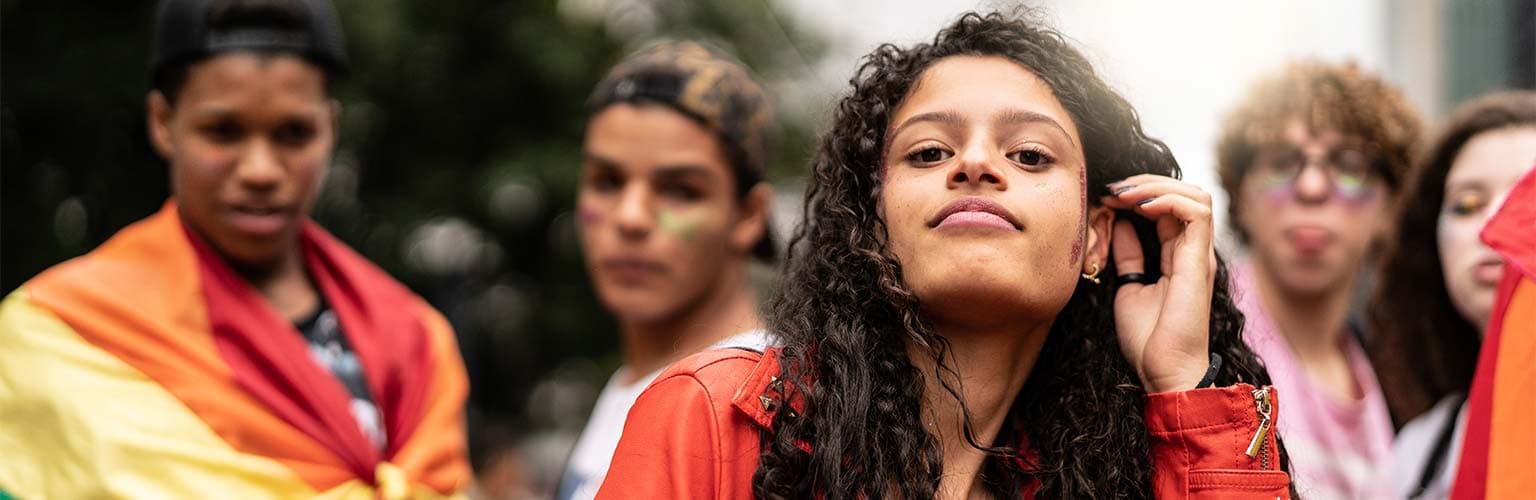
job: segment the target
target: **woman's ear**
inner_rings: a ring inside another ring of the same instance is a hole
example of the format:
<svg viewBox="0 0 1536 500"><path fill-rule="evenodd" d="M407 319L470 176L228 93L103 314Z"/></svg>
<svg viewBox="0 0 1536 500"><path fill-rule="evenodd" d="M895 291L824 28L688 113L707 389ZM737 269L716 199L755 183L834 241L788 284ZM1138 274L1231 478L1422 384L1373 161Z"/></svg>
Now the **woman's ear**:
<svg viewBox="0 0 1536 500"><path fill-rule="evenodd" d="M760 182L749 191L741 200L738 216L730 233L730 243L733 249L744 255L750 255L758 242L764 238L766 234L769 213L774 192L772 186L766 182Z"/></svg>
<svg viewBox="0 0 1536 500"><path fill-rule="evenodd" d="M1112 240L1112 232L1115 220L1115 212L1108 207L1100 206L1089 209L1084 246L1084 257L1081 266L1083 274L1096 274L1107 268Z"/></svg>
<svg viewBox="0 0 1536 500"><path fill-rule="evenodd" d="M170 131L172 115L171 106L165 95L158 90L151 90L146 99L146 119L151 143L161 157L169 161L172 156L173 150Z"/></svg>

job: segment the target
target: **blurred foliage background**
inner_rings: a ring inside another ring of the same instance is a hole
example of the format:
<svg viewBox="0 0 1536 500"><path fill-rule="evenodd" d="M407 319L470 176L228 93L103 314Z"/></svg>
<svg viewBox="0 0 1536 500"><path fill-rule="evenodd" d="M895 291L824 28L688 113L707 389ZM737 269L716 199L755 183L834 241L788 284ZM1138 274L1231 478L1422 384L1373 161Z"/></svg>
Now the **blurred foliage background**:
<svg viewBox="0 0 1536 500"><path fill-rule="evenodd" d="M705 39L739 55L775 93L792 94L824 47L821 36L798 27L770 0L701 3L682 0L433 0L337 0L353 65L353 75L337 88L343 111L340 143L314 215L323 225L445 311L456 328L472 381L471 432L475 464L482 466L513 446L532 458L526 473L551 481L603 382L618 364L616 327L596 302L583 269L571 214L578 176L584 98L611 65L628 52L660 38ZM153 213L169 197L166 168L146 141L144 104L149 85L146 66L155 6L152 1L60 2L5 0L0 5L0 153L4 245L0 269L0 286L6 294L46 267L88 251L131 222ZM770 178L786 180L806 163L813 124L808 113L782 108L779 150Z"/></svg>

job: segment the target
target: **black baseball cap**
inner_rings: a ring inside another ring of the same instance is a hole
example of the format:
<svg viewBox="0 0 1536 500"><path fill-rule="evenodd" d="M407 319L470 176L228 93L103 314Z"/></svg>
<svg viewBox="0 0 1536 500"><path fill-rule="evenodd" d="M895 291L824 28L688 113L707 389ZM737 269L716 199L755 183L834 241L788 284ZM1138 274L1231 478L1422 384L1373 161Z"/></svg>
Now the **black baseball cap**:
<svg viewBox="0 0 1536 500"><path fill-rule="evenodd" d="M319 66L333 79L345 76L348 70L348 62L341 25L333 5L328 0L162 0L157 11L153 45L151 50L150 71L152 78L169 66L196 61L225 51L248 50L298 54Z"/></svg>

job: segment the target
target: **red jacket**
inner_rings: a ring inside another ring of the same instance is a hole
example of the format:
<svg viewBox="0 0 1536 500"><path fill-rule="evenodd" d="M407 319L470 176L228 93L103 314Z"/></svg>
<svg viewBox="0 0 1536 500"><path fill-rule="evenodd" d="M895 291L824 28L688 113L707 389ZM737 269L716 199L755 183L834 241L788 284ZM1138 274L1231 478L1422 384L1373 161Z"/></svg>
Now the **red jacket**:
<svg viewBox="0 0 1536 500"><path fill-rule="evenodd" d="M780 372L776 357L733 348L697 353L669 367L638 398L628 416L620 442L597 499L751 499L751 481L759 460L760 431L770 426L770 416L780 403L768 397L767 387ZM1203 389L1149 395L1144 415L1153 440L1153 489L1159 499L1288 499L1289 476L1278 469L1279 459L1274 432L1268 432L1257 458L1245 453L1260 425L1253 386L1241 384L1232 387ZM1271 416L1280 413L1271 394Z"/></svg>

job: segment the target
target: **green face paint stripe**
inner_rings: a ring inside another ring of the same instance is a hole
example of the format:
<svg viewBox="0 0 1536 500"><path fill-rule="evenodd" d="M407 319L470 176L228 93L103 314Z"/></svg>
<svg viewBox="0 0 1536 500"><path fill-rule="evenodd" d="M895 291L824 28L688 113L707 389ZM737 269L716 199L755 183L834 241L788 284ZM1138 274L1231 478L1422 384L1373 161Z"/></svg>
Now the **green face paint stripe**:
<svg viewBox="0 0 1536 500"><path fill-rule="evenodd" d="M658 217L658 228L662 231L676 236L687 241L692 241L697 237L701 224L697 217L689 218L679 216L670 211L661 211Z"/></svg>

